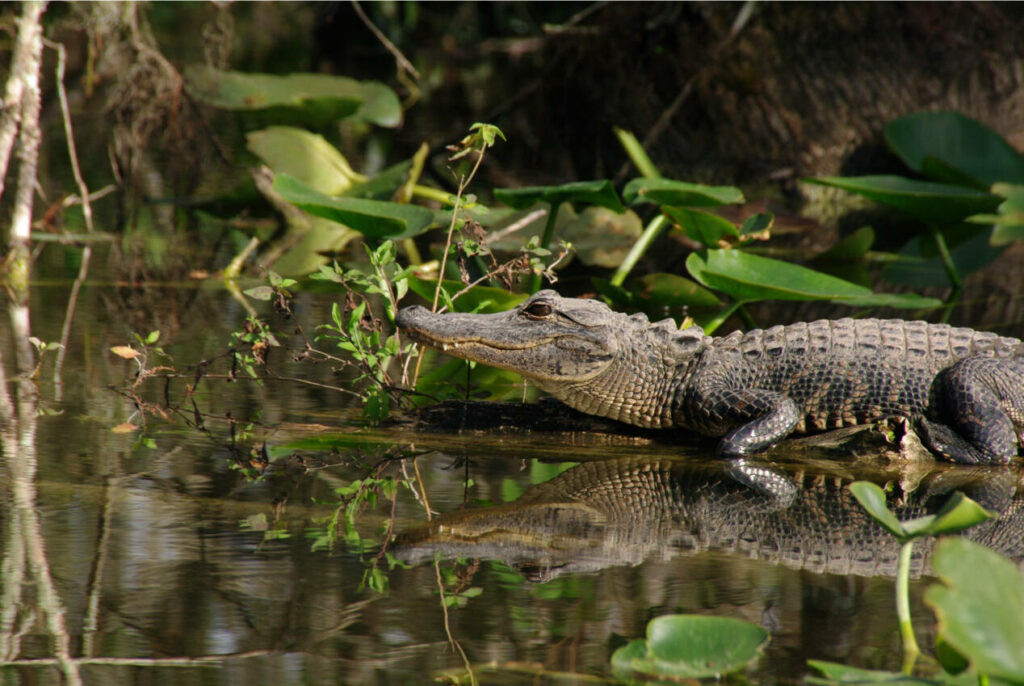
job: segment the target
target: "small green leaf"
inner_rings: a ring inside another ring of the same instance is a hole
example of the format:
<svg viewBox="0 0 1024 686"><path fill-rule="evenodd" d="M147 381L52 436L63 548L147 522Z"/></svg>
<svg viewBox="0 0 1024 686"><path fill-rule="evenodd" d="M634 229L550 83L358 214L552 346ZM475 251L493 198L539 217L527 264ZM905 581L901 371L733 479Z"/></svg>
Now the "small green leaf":
<svg viewBox="0 0 1024 686"><path fill-rule="evenodd" d="M744 237L762 233L770 230L774 222L774 215L769 212L763 212L750 216L745 220L740 228L740 236Z"/></svg>
<svg viewBox="0 0 1024 686"><path fill-rule="evenodd" d="M999 198L991 193L952 185L910 179L898 176L879 175L855 177L821 177L806 179L809 183L835 187L867 197L875 201L912 215L922 220L947 224L956 222L970 215L994 210L999 203Z"/></svg>
<svg viewBox="0 0 1024 686"><path fill-rule="evenodd" d="M494 189L494 198L514 209L524 209L542 201L556 207L564 202L580 202L600 206L621 213L625 209L611 182L607 180L573 182L555 186L524 187L512 189Z"/></svg>
<svg viewBox="0 0 1024 686"><path fill-rule="evenodd" d="M722 241L730 241L739 238L740 233L735 224L725 218L706 212L679 207L663 206L662 211L681 227L688 237L710 248L719 248Z"/></svg>
<svg viewBox="0 0 1024 686"><path fill-rule="evenodd" d="M160 330L154 330L148 334L145 340L145 345L153 345L159 340L160 334Z"/></svg>
<svg viewBox="0 0 1024 686"><path fill-rule="evenodd" d="M865 481L857 481L848 486L851 492L860 504L874 520L895 537L902 542L908 537L904 526L889 509L884 491L876 484Z"/></svg>
<svg viewBox="0 0 1024 686"><path fill-rule="evenodd" d="M978 673L1015 682L1024 682L1024 590L1024 578L1015 564L989 549L960 537L942 540L937 546L932 562L934 571L945 584L929 586L924 597L925 603L935 610L939 624L939 634L950 647L967 659Z"/></svg>
<svg viewBox="0 0 1024 686"><path fill-rule="evenodd" d="M331 197L315 191L293 177L283 174L276 176L273 188L287 201L312 214L344 225L372 238L405 238L417 235L427 230L433 223L433 212L420 206L349 197Z"/></svg>
<svg viewBox="0 0 1024 686"><path fill-rule="evenodd" d="M274 289L269 286L260 286L252 288L243 291L244 294L256 300L268 301L274 296Z"/></svg>
<svg viewBox="0 0 1024 686"><path fill-rule="evenodd" d="M623 199L628 205L637 202L647 202L659 205L698 207L711 207L729 204L739 204L745 201L743 194L739 189L731 186L711 186L689 183L667 179L643 177L631 180L623 190Z"/></svg>

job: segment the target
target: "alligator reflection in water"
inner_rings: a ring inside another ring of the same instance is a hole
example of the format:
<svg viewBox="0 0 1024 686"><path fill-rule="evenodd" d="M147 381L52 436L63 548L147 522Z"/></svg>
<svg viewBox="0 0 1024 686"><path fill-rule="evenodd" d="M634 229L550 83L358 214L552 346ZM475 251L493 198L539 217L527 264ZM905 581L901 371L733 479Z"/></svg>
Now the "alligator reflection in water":
<svg viewBox="0 0 1024 686"><path fill-rule="evenodd" d="M396 537L396 556L417 563L435 555L502 560L535 581L544 581L566 572L586 572L707 551L725 551L816 572L868 576L894 576L900 544L869 518L846 487L853 481L825 473L785 473L743 463L720 462L700 464L653 459L632 458L583 463L534 488L513 503L451 513ZM938 468L907 493L896 483L889 491L889 505L901 520L936 512L956 490L961 490L1001 517L969 530L965 535L1019 562L1024 558L1024 497L1020 492L1024 473L1010 468ZM912 572L919 575L929 559L932 541L925 540L916 544Z"/></svg>

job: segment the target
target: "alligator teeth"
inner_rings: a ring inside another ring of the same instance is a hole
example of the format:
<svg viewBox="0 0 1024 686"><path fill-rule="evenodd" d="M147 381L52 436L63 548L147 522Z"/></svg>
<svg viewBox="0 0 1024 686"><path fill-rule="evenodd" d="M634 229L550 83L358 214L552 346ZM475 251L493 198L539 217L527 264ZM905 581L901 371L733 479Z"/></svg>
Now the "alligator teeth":
<svg viewBox="0 0 1024 686"><path fill-rule="evenodd" d="M449 347L448 344L444 343L442 343L441 346L442 351L447 351Z"/></svg>

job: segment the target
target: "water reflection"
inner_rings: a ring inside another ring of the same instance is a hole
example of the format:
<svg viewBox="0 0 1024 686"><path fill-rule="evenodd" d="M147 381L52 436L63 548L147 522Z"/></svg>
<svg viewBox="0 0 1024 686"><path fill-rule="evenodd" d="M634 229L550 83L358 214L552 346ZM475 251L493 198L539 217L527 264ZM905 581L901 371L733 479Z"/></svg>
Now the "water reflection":
<svg viewBox="0 0 1024 686"><path fill-rule="evenodd" d="M445 559L467 557L503 561L534 581L546 581L569 572L589 572L710 551L731 553L813 572L865 576L894 576L900 544L869 518L846 487L853 480L836 470L786 472L754 462L700 462L639 458L585 462L524 493L517 501L498 506L453 512L400 535L395 543L398 556L413 563L431 559L439 552ZM887 502L901 520L937 512L957 489L1002 515L968 532L967 536L1019 562L1024 556L1024 496L1020 491L1022 472L1011 468L951 468L939 465L909 488L890 482ZM914 574L924 571L934 541L923 541L915 547Z"/></svg>

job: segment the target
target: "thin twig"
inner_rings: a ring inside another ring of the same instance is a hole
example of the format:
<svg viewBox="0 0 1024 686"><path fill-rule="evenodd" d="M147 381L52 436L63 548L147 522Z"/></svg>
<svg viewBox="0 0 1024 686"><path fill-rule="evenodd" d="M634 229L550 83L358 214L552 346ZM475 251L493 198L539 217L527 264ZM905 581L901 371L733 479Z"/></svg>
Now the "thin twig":
<svg viewBox="0 0 1024 686"><path fill-rule="evenodd" d="M366 26L392 55L400 68L405 70L417 80L421 78L419 73L407 58L403 54L380 30L367 16L357 0L352 0L352 5L356 13Z"/></svg>

